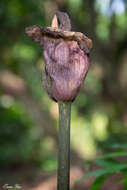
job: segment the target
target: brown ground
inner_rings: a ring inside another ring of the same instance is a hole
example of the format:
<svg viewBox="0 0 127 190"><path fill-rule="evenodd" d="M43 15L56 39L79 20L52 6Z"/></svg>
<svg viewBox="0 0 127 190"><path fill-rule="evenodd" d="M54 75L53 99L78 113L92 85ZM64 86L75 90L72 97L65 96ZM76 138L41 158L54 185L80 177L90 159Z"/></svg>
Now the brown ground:
<svg viewBox="0 0 127 190"><path fill-rule="evenodd" d="M19 184L23 187L22 188L21 190L56 190L56 173L48 174L47 172L47 174L40 170L32 168L27 166L27 167L11 169L7 171L0 171L0 190L4 190L3 186L4 184L8 184L14 186L15 184ZM118 184L117 182L120 178L120 176L113 176L106 180L103 186L100 190L123 190L123 188L122 184ZM71 187L76 179L81 177L84 175L85 171L81 167L77 166L73 167L71 167ZM93 178L89 178L85 180L82 183L75 186L74 190L90 190L90 186L94 180ZM96 167L94 165L91 169L91 170L95 170Z"/></svg>

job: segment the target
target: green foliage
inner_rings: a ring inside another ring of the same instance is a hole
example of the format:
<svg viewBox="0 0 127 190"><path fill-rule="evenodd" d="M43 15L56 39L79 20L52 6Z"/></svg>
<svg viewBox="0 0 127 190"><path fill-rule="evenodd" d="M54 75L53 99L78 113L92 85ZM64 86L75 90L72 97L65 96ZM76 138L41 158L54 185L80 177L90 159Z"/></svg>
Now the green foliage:
<svg viewBox="0 0 127 190"><path fill-rule="evenodd" d="M103 175L96 178L96 179L90 188L90 190L96 190L100 189L104 182L107 177L107 175Z"/></svg>
<svg viewBox="0 0 127 190"><path fill-rule="evenodd" d="M127 161L122 162L118 160L122 157L123 157L127 156L127 152L125 151L121 151L121 152L108 153L103 156L99 158L95 159L94 164L102 168L97 170L88 172L81 178L75 181L75 184L81 183L83 181L87 178L90 177L94 177L95 179L93 183L90 188L90 190L100 190L100 189L104 183L106 179L115 174L122 174L123 177L120 179L120 183L124 183L124 190L126 190L127 186L127 174L126 176L127 170ZM126 144L117 144L117 147L123 148L125 150L126 148ZM113 148L115 146L114 144Z"/></svg>
<svg viewBox="0 0 127 190"><path fill-rule="evenodd" d="M57 170L57 165L58 167L57 163L57 159L55 158L51 158L52 155L50 155L50 158L45 159L40 166L42 168L43 168L44 171L49 172Z"/></svg>
<svg viewBox="0 0 127 190"><path fill-rule="evenodd" d="M30 134L30 130L31 130L33 125L30 121L25 115L25 113L22 107L18 104L14 104L13 106L8 108L2 107L0 107L0 132L0 153L1 151L0 158L0 166L7 166L11 164L25 162L30 159L33 149L35 145L35 141L32 138Z"/></svg>

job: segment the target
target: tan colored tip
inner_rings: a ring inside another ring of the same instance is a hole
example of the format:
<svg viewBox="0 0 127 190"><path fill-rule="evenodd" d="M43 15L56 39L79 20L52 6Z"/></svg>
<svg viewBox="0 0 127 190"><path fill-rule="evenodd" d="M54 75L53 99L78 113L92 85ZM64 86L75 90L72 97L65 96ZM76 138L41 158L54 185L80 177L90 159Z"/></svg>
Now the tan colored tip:
<svg viewBox="0 0 127 190"><path fill-rule="evenodd" d="M56 28L58 28L58 23L57 16L55 14L52 20L51 27Z"/></svg>

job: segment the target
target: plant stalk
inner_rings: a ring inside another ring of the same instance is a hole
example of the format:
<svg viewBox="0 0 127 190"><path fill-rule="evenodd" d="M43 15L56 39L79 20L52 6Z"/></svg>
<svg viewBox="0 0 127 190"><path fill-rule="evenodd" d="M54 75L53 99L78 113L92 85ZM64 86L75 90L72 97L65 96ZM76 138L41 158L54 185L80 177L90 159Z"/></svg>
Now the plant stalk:
<svg viewBox="0 0 127 190"><path fill-rule="evenodd" d="M57 185L57 190L69 190L70 188L70 125L71 107L71 102L60 102L58 103L59 109L59 134L58 157L58 168Z"/></svg>

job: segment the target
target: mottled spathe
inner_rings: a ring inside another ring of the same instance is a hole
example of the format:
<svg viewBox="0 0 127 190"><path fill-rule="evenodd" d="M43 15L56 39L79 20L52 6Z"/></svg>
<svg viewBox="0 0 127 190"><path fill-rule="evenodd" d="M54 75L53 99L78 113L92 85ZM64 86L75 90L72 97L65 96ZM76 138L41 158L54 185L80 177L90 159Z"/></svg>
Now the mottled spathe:
<svg viewBox="0 0 127 190"><path fill-rule="evenodd" d="M46 38L44 41L44 50L43 55L44 55L46 75L50 77L52 89L52 90L47 88L51 88L44 82L44 85L50 97L57 101L70 101L74 100L88 71L88 66L89 64L88 57L79 47L79 46L76 41L65 41L62 39L60 39L56 41L53 39Z"/></svg>
<svg viewBox="0 0 127 190"><path fill-rule="evenodd" d="M79 32L74 32L70 31L70 21L68 15L59 11L54 17L52 21L52 27L43 28L39 26L34 26L26 28L26 32L28 36L29 36L36 42L43 46L43 55L45 63L45 71L43 74L43 85L48 93L49 97L56 101L73 101L76 97L85 78L88 71L89 63L89 57L88 55L92 46L92 41L88 37L83 34ZM58 24L58 20L60 21L60 25Z"/></svg>

